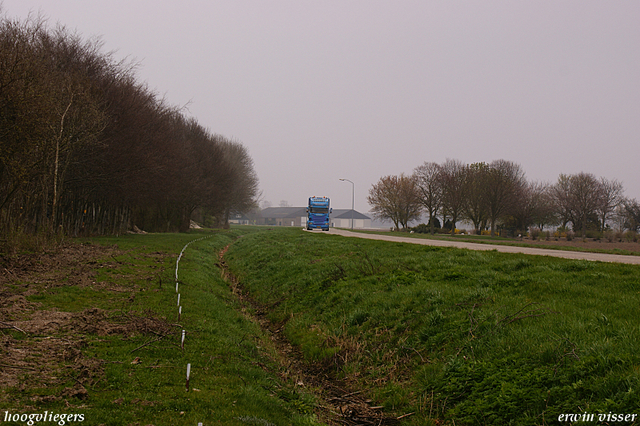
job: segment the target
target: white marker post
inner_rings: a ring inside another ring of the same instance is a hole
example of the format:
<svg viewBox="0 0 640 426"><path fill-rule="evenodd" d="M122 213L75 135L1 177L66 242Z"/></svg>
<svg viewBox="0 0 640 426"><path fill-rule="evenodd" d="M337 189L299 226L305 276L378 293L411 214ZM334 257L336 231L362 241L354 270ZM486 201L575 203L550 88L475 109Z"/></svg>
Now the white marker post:
<svg viewBox="0 0 640 426"><path fill-rule="evenodd" d="M177 306L180 306L180 293L178 293L177 304Z"/></svg>
<svg viewBox="0 0 640 426"><path fill-rule="evenodd" d="M178 320L179 322L181 318L181 314L182 308L180 305L178 313Z"/></svg>
<svg viewBox="0 0 640 426"><path fill-rule="evenodd" d="M191 366L189 362L187 365L186 386L186 391L189 391L189 387L190 373Z"/></svg>
<svg viewBox="0 0 640 426"><path fill-rule="evenodd" d="M184 330L182 330L181 344L181 348L184 352L184 347L185 335L186 331Z"/></svg>

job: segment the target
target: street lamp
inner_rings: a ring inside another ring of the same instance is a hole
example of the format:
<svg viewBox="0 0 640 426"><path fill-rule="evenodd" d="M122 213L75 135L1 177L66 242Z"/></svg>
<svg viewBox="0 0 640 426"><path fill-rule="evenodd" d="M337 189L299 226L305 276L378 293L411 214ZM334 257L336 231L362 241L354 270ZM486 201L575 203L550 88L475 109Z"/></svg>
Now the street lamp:
<svg viewBox="0 0 640 426"><path fill-rule="evenodd" d="M353 219L354 213L354 189L355 185L354 184L351 180L347 179L338 179L341 181L346 181L351 183L352 185L352 200L351 219L351 230L353 230L354 224L354 217Z"/></svg>

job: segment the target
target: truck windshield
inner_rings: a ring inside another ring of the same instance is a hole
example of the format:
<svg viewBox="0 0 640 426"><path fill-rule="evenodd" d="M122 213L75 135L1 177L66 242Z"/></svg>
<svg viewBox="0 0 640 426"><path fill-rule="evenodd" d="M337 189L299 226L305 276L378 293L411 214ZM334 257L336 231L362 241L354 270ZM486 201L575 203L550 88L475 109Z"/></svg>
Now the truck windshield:
<svg viewBox="0 0 640 426"><path fill-rule="evenodd" d="M321 213L325 214L328 213L328 208L318 207L311 207L310 210L311 213Z"/></svg>

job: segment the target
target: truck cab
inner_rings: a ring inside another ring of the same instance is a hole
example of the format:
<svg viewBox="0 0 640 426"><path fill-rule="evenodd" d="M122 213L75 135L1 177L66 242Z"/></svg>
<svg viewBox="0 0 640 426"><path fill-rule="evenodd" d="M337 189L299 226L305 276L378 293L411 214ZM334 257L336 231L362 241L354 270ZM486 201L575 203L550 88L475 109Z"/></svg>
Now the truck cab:
<svg viewBox="0 0 640 426"><path fill-rule="evenodd" d="M330 206L330 199L326 197L318 197L314 196L309 198L307 210L307 230L320 229L324 231L328 231L330 226L330 216L332 209Z"/></svg>

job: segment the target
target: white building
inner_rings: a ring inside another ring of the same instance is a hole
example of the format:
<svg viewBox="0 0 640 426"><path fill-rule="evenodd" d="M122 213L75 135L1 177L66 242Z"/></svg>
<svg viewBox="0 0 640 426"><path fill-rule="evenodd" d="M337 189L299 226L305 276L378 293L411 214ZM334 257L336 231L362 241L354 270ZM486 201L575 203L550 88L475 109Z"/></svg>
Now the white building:
<svg viewBox="0 0 640 426"><path fill-rule="evenodd" d="M371 218L354 210L348 209L334 209L330 217L332 227L347 228L352 228L352 220L353 222L353 229L366 229L371 228L372 224Z"/></svg>
<svg viewBox="0 0 640 426"><path fill-rule="evenodd" d="M268 225L306 227L307 218L306 207L270 207L262 210L257 224ZM330 215L331 227L351 228L351 222L353 218L353 229L360 229L371 228L371 218L354 210L348 209L333 209Z"/></svg>

